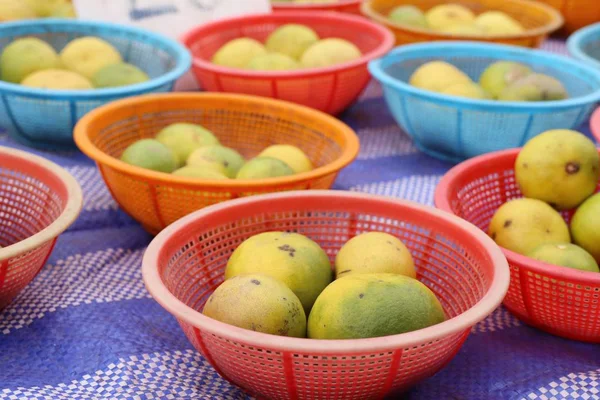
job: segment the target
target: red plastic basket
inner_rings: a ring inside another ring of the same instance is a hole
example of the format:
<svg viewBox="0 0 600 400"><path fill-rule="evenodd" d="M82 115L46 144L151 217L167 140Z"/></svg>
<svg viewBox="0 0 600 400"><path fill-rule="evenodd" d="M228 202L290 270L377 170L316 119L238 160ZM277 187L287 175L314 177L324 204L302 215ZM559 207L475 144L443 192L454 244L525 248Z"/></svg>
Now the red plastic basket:
<svg viewBox="0 0 600 400"><path fill-rule="evenodd" d="M503 250L510 264L511 281L504 305L521 320L546 332L571 339L596 343L600 343L600 274L576 270L552 265L537 261L505 249ZM511 199L523 197L514 178L514 165L520 149L512 149L476 157L460 164L446 174L436 189L435 203L438 208L452 213L472 223L487 232L493 214L503 204ZM565 218L568 222L572 213L564 213Z"/></svg>
<svg viewBox="0 0 600 400"><path fill-rule="evenodd" d="M364 18L340 13L308 12L297 11L238 17L221 20L198 27L186 34L182 40L192 53L193 59L193 70L203 89L209 91L243 93L290 101L332 114L337 114L349 106L362 92L370 80L370 75L367 69L368 62L388 52L394 45L394 35L385 28ZM339 37L354 43L363 52L363 57L354 61L326 68L305 69L290 71L254 71L224 67L214 64L210 61L213 55L223 44L237 37L249 37L264 42L270 33L278 27L288 23L296 23L311 26L322 38Z"/></svg>
<svg viewBox="0 0 600 400"><path fill-rule="evenodd" d="M73 177L58 166L42 158L17 150L0 147L0 246L0 309L4 308L37 274L45 264L52 251L57 237L76 220L82 205L82 195L80 187Z"/></svg>
<svg viewBox="0 0 600 400"><path fill-rule="evenodd" d="M314 11L334 11L360 15L361 13L360 9L361 3L365 0L338 0L338 1L319 3L300 3L278 2L272 2L272 10L276 12L287 11L293 11L300 10L305 11L309 10Z"/></svg>
<svg viewBox="0 0 600 400"><path fill-rule="evenodd" d="M401 391L434 374L446 365L458 352L474 324L483 319L499 305L508 287L509 274L506 259L493 241L475 227L456 217L429 207L377 196L335 191L302 191L257 196L234 200L206 208L181 219L162 231L149 246L143 259L143 275L148 290L157 301L176 317L191 343L221 375L251 394L273 399L380 399L393 392ZM306 235L319 243L333 260L340 247L355 235L368 231L382 231L398 236L409 247L415 260L419 279L436 293L449 317L445 322L419 331L379 338L355 340L312 340L274 336L237 328L211 319L201 314L205 301L221 282L228 257L243 240L258 233L275 230L292 231Z"/></svg>
<svg viewBox="0 0 600 400"><path fill-rule="evenodd" d="M590 125L592 134L597 142L600 143L600 108L598 108L592 115L592 116L590 120Z"/></svg>

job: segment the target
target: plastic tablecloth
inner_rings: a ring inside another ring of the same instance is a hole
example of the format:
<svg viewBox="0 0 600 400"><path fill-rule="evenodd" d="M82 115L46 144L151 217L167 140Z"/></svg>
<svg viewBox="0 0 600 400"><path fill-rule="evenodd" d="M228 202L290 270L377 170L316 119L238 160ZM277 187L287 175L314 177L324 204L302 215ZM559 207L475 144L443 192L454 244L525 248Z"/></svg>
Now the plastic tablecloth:
<svg viewBox="0 0 600 400"><path fill-rule="evenodd" d="M84 192L84 206L80 219L60 238L49 262L38 275L0 315L0 399L132 399L214 399L225 400L250 399L247 395L221 378L192 347L173 318L152 299L143 284L140 267L143 253L151 238L142 228L119 209L107 190L94 164L79 152L50 153L34 151L66 168L80 183ZM460 352L445 369L398 398L426 400L451 399L512 399L517 400L600 399L600 346L561 339L526 326L501 307L476 326ZM434 189L440 178L452 165L421 154L396 124L387 110L379 85L372 83L358 102L340 117L359 134L362 148L357 161L343 171L335 184L334 189L366 192L410 200L432 205ZM563 42L547 42L546 49L565 52ZM22 148L3 134L0 145Z"/></svg>

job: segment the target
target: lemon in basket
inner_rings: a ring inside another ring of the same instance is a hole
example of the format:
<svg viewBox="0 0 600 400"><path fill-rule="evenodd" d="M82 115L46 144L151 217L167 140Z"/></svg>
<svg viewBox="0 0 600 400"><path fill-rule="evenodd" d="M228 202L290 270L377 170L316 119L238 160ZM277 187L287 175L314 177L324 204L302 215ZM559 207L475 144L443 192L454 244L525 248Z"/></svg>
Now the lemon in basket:
<svg viewBox="0 0 600 400"><path fill-rule="evenodd" d="M216 180L225 180L229 178L226 175L218 170L210 166L186 166L176 170L172 173L173 175L183 177L203 179Z"/></svg>
<svg viewBox="0 0 600 400"><path fill-rule="evenodd" d="M558 80L550 76L538 73L533 73L519 79L503 90L499 95L498 100L505 101L544 101L561 100L567 98L568 94L562 83Z"/></svg>
<svg viewBox="0 0 600 400"><path fill-rule="evenodd" d="M475 15L470 9L458 4L442 4L433 7L426 12L425 16L429 27L435 30L443 29L455 25L465 25L473 23L475 20Z"/></svg>
<svg viewBox="0 0 600 400"><path fill-rule="evenodd" d="M441 61L433 61L424 64L417 68L410 77L409 82L411 85L422 89L438 92L442 91L452 85L463 83L472 83L471 79L463 72L451 64Z"/></svg>
<svg viewBox="0 0 600 400"><path fill-rule="evenodd" d="M598 263L600 263L600 194L595 194L586 200L578 209L573 217L571 224L571 230L574 242L583 248L593 256Z"/></svg>
<svg viewBox="0 0 600 400"><path fill-rule="evenodd" d="M56 9L68 4L67 0L16 0L18 1L12 0L15 2L23 2L29 5L30 8L35 12L38 17L49 17L54 13Z"/></svg>
<svg viewBox="0 0 600 400"><path fill-rule="evenodd" d="M219 141L212 132L199 125L190 123L174 123L162 129L155 138L157 140L173 151L176 156L178 165L183 166L192 152L201 147L211 145L219 145Z"/></svg>
<svg viewBox="0 0 600 400"><path fill-rule="evenodd" d="M320 39L317 33L312 29L310 27L298 24L286 24L276 29L270 34L265 43L266 48L269 52L285 54L295 60L299 60L307 49L319 41Z"/></svg>
<svg viewBox="0 0 600 400"><path fill-rule="evenodd" d="M491 95L484 90L481 86L475 83L471 82L466 82L462 83L458 83L450 86L440 92L447 95L476 99L491 99Z"/></svg>
<svg viewBox="0 0 600 400"><path fill-rule="evenodd" d="M581 247L568 243L562 244L551 244L543 245L537 248L532 252L527 255L528 257L554 265L587 271L596 272L600 272L598 265L594 258L586 251Z"/></svg>
<svg viewBox="0 0 600 400"><path fill-rule="evenodd" d="M21 83L23 86L36 88L56 90L90 90L94 89L92 83L84 77L74 72L57 69L48 69L46 70L38 71L26 77Z"/></svg>
<svg viewBox="0 0 600 400"><path fill-rule="evenodd" d="M401 240L389 234L381 232L369 232L356 236L344 244L337 254L335 262L335 270L337 278L357 274L384 273L394 273L416 278L416 272L413 259L408 249Z"/></svg>
<svg viewBox="0 0 600 400"><path fill-rule="evenodd" d="M267 51L262 43L250 38L237 38L228 42L219 49L212 57L212 62L215 64L227 67L238 68L246 68L249 63L257 56L266 54Z"/></svg>
<svg viewBox="0 0 600 400"><path fill-rule="evenodd" d="M258 274L237 276L222 283L208 299L202 313L213 319L241 328L274 335L302 338L306 337L306 316L299 298L283 283L266 275Z"/></svg>
<svg viewBox="0 0 600 400"><path fill-rule="evenodd" d="M254 57L246 67L251 70L264 71L282 71L298 69L300 66L297 61L290 57L284 54L276 53L269 53Z"/></svg>
<svg viewBox="0 0 600 400"><path fill-rule="evenodd" d="M425 28L428 26L427 21L424 14L422 10L417 7L413 5L401 5L403 6L398 6L392 9L388 15L389 20L395 23L405 25Z"/></svg>
<svg viewBox="0 0 600 400"><path fill-rule="evenodd" d="M268 157L275 158L284 162L290 166L295 173L301 173L310 171L313 169L313 165L311 161L308 157L302 150L295 146L279 144L270 146L263 150L259 155L259 157Z"/></svg>
<svg viewBox="0 0 600 400"><path fill-rule="evenodd" d="M328 286L317 299L308 317L308 337L312 339L357 339L378 337L399 334L425 328L442 322L446 319L443 307L432 291L416 279L397 274L366 274L348 276L337 280Z"/></svg>
<svg viewBox="0 0 600 400"><path fill-rule="evenodd" d="M238 172L245 163L245 159L236 150L219 145L209 145L197 149L187 158L187 166L201 166L206 163L215 163L222 168L221 172L230 178L235 178Z"/></svg>
<svg viewBox="0 0 600 400"><path fill-rule="evenodd" d="M250 274L264 274L279 280L288 286L299 298L306 312L308 313L317 297L332 280L332 272L329 258L323 249L315 242L301 234L284 232L267 232L250 237L237 247L228 261L225 273L225 279L229 279L239 275Z"/></svg>
<svg viewBox="0 0 600 400"><path fill-rule="evenodd" d="M49 17L54 18L76 18L76 12L73 5L70 3L66 2L66 3L61 4L54 8L54 9L49 16Z"/></svg>
<svg viewBox="0 0 600 400"><path fill-rule="evenodd" d="M244 164L238 172L236 178L239 179L261 179L279 177L293 175L294 171L288 164L278 159L270 157L257 157Z"/></svg>
<svg viewBox="0 0 600 400"><path fill-rule="evenodd" d="M133 143L127 147L121 156L121 160L131 165L156 171L170 173L174 171L177 167L177 159L174 153L167 147L158 141L153 139L143 139Z"/></svg>
<svg viewBox="0 0 600 400"><path fill-rule="evenodd" d="M0 57L0 61L1 79L8 82L19 83L29 75L40 70L57 68L61 67L59 57L55 50L49 44L39 39L30 37L15 40L4 49Z"/></svg>
<svg viewBox="0 0 600 400"><path fill-rule="evenodd" d="M352 43L346 40L338 38L330 38L321 40L310 47L304 52L301 58L301 64L307 68L317 68L333 66L334 65L349 62L360 58L362 54L359 48Z"/></svg>
<svg viewBox="0 0 600 400"><path fill-rule="evenodd" d="M505 13L500 11L488 11L478 15L475 19L474 25L489 35L517 35L523 33L525 30L521 24L513 18Z"/></svg>
<svg viewBox="0 0 600 400"><path fill-rule="evenodd" d="M32 19L37 17L35 11L27 3L22 0L0 0L0 21L8 21L26 19Z"/></svg>
<svg viewBox="0 0 600 400"><path fill-rule="evenodd" d="M150 78L146 73L136 66L126 63L118 63L105 66L95 73L92 79L93 85L97 88L106 88L126 86L140 83L148 81Z"/></svg>
<svg viewBox="0 0 600 400"><path fill-rule="evenodd" d="M570 130L550 130L539 135L528 141L519 154L515 163L515 174L516 180L521 190L526 197L541 200L560 210L566 210L575 208L595 192L600 176L600 158L593 142L581 133Z"/></svg>
<svg viewBox="0 0 600 400"><path fill-rule="evenodd" d="M439 32L444 33L455 35L476 36L484 36L485 32L480 28L474 25L452 25L442 28L438 29Z"/></svg>
<svg viewBox="0 0 600 400"><path fill-rule="evenodd" d="M481 86L495 98L497 98L505 89L516 81L532 73L532 69L527 66L519 63L508 61L498 61L488 66L480 76L479 82Z"/></svg>
<svg viewBox="0 0 600 400"><path fill-rule="evenodd" d="M509 201L501 206L494 215L489 226L489 234L498 245L507 249L523 255L529 254L541 245L571 243L569 228L559 213L543 201L534 199L522 198Z"/></svg>
<svg viewBox="0 0 600 400"><path fill-rule="evenodd" d="M63 65L68 69L84 76L89 79L93 79L94 75L103 68L109 65L120 63L123 61L121 55L117 49L109 43L99 38L89 36L79 38L72 41L64 48L60 54L60 58Z"/></svg>

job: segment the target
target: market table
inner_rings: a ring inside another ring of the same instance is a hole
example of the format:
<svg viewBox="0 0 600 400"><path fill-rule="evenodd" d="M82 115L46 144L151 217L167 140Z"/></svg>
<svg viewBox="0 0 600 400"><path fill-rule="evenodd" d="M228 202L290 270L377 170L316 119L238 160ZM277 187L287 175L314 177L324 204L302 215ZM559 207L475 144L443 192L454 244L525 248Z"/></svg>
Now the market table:
<svg viewBox="0 0 600 400"><path fill-rule="evenodd" d="M78 151L53 153L33 151L61 165L77 178L84 191L84 207L78 220L60 239L48 264L35 279L0 315L0 399L250 399L243 392L222 379L192 347L173 318L150 297L143 284L140 269L143 252L151 238L139 225L120 210L109 194L94 164ZM477 326L456 358L442 371L400 398L425 400L452 399L545 399L600 399L600 347L558 338L526 326L501 307ZM396 124L387 110L378 84L372 83L358 102L341 116L359 135L362 147L357 161L343 171L335 184L334 189L366 192L410 200L432 205L435 186L441 177L452 165L421 154ZM564 42L552 41L544 45L548 50L565 53ZM0 145L23 148L3 134ZM587 126L580 129L589 134Z"/></svg>

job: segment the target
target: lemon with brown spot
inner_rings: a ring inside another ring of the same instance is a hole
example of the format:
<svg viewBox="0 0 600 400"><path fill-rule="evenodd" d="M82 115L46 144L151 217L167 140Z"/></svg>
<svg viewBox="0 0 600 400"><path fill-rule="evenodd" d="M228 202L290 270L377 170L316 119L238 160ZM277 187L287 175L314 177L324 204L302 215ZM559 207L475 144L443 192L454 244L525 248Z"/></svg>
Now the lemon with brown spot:
<svg viewBox="0 0 600 400"><path fill-rule="evenodd" d="M340 250L337 255L335 262L336 278L356 274L389 273L404 275L412 278L416 278L416 272L413 259L411 253L401 240L389 234L381 232L368 232L357 236L348 241Z"/></svg>
<svg viewBox="0 0 600 400"><path fill-rule="evenodd" d="M492 219L489 228L489 234L498 245L522 255L527 255L538 247L545 244L558 244L570 242L569 228L559 213L547 204L542 201L534 199L523 198L510 201L504 204L497 210Z"/></svg>
<svg viewBox="0 0 600 400"><path fill-rule="evenodd" d="M213 319L241 328L274 335L302 338L306 336L306 316L300 301L294 293L283 283L268 276L256 274L235 277L222 283L212 294L204 307L203 314Z"/></svg>
<svg viewBox="0 0 600 400"><path fill-rule="evenodd" d="M446 319L443 307L432 291L416 279L396 274L356 274L338 279L326 288L317 299L308 318L308 337L314 339L357 339L378 337L399 334L425 328L442 322Z"/></svg>
<svg viewBox="0 0 600 400"><path fill-rule="evenodd" d="M315 300L321 292L332 280L332 271L329 259L324 250L314 241L300 234L284 232L266 232L250 237L238 246L229 259L225 272L225 279L246 274L264 274L279 280L287 285L300 299L306 312L309 312Z"/></svg>

